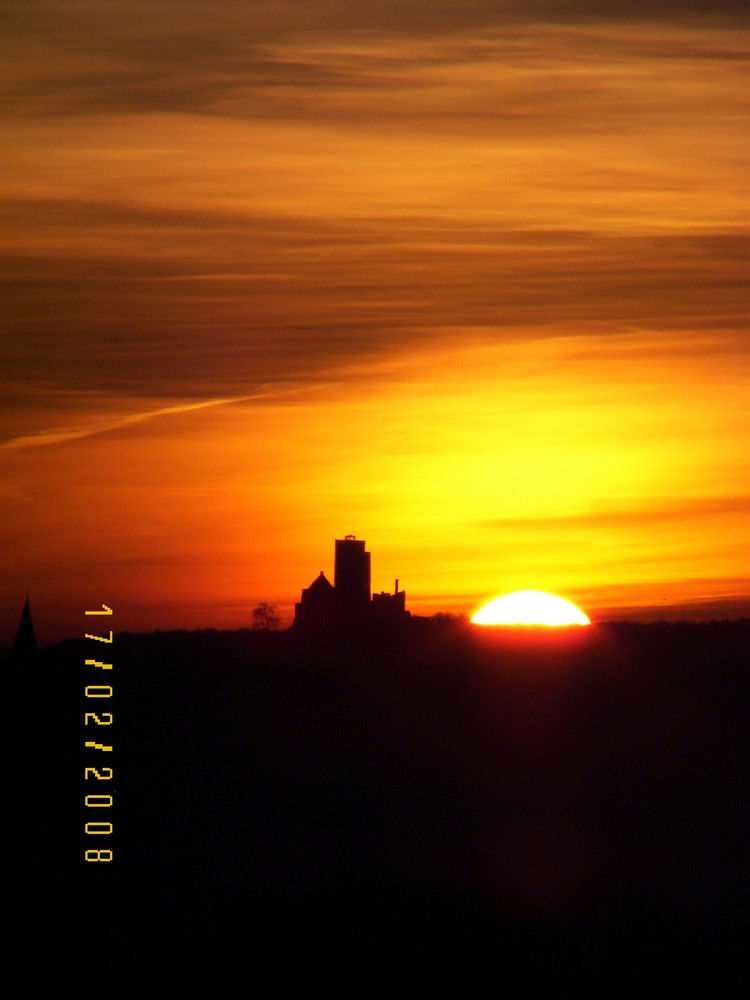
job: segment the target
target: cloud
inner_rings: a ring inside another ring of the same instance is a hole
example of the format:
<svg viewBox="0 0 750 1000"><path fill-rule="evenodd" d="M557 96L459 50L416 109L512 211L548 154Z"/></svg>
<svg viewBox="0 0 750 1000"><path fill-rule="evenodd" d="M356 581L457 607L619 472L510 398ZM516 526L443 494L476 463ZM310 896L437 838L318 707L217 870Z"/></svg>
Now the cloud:
<svg viewBox="0 0 750 1000"><path fill-rule="evenodd" d="M729 1L717 4L687 0L672 3L540 2L495 3L488 0L435 5L427 0L350 5L342 0L327 2L198 4L177 0L146 4L139 0L111 3L41 1L8 5L8 97L15 110L33 114L158 113L232 114L259 118L342 117L389 117L420 113L420 95L445 83L442 97L455 98L467 72L483 65L496 69L499 81L507 81L506 68L525 60L529 70L527 87L506 93L505 122L512 123L514 112L531 112L537 83L555 76L555 95L545 88L544 98L558 97L552 109L565 113L571 96L579 100L588 88L601 86L589 71L592 57L609 62L610 74L623 70L623 60L663 57L701 63L743 57L736 28L745 4ZM559 60L568 72L563 79L551 60Z"/></svg>
<svg viewBox="0 0 750 1000"><path fill-rule="evenodd" d="M661 336L664 351L741 361L746 349L744 323L746 240L732 233L608 237L572 231L516 231L446 219L326 221L301 218L273 219L180 209L175 213L119 203L103 204L100 218L91 203L70 201L61 213L62 226L72 232L92 230L92 251L84 255L77 246L33 249L5 265L5 323L24 338L7 336L2 349L5 376L44 385L173 398L240 397L274 383L312 384L347 365L369 363L448 339L499 343L582 332L575 360L602 354L604 334L620 333L619 341L608 340L604 352L614 362L645 346L630 331L650 331L648 360ZM58 220L48 203L15 205L18 229L43 231ZM174 241L194 252L169 256ZM108 252L93 253L97 242L112 243Z"/></svg>
<svg viewBox="0 0 750 1000"><path fill-rule="evenodd" d="M718 496L707 498L655 498L639 499L639 506L630 505L570 514L562 513L558 516L525 518L514 517L495 519L481 523L483 527L507 531L515 528L552 529L582 528L589 530L600 528L651 528L682 522L750 513L750 496Z"/></svg>
<svg viewBox="0 0 750 1000"><path fill-rule="evenodd" d="M648 330L689 352L730 358L742 355L747 287L740 133L740 39L731 19L738 4L552 3L490 3L225 3L38 1L7 4L11 91L6 212L12 232L2 285L6 328L1 357L8 378L51 387L180 401L243 397L275 384L314 385L350 365L366 367L449 338L502 342L564 335L576 326L586 334L579 356L600 351L602 333Z"/></svg>

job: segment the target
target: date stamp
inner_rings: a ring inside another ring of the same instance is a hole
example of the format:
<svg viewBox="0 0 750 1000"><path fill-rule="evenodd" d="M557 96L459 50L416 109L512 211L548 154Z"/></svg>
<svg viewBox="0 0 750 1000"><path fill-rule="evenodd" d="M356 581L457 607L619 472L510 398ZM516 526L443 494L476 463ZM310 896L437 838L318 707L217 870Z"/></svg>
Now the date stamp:
<svg viewBox="0 0 750 1000"><path fill-rule="evenodd" d="M104 729L100 734L95 727L108 727L114 724L114 713L102 710L110 704L114 694L114 685L110 683L84 683L84 711L83 715L85 760L84 773L84 802L85 816L84 831L86 842L84 857L85 862L111 862L115 859L112 841L104 841L109 846L103 847L100 839L90 841L89 838L113 837L114 825L111 811L100 813L92 810L112 810L114 806L114 786L97 784L113 781L114 769L110 766L101 766L100 754L112 753L114 748L110 731ZM112 671L115 664L87 656L85 660L85 667L98 671ZM114 641L113 631L109 630L108 635L85 633L85 638L92 641L111 645ZM85 610L85 616L111 616L114 609L102 603L102 610ZM112 680L111 674L97 675L88 671L84 681ZM111 662L114 658L110 651L108 658ZM99 701L105 701L108 705L100 705ZM87 766L90 758L92 766Z"/></svg>

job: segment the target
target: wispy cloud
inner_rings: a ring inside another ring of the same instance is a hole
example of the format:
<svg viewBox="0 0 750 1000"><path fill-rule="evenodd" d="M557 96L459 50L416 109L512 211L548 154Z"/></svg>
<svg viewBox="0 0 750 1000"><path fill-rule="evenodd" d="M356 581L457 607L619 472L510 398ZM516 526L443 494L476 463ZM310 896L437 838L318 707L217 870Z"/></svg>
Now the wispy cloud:
<svg viewBox="0 0 750 1000"><path fill-rule="evenodd" d="M594 531L601 528L623 529L664 526L673 523L701 520L738 514L750 515L750 496L725 496L702 498L658 498L650 496L639 498L629 498L628 505L616 506L609 503L584 512L527 518L521 517L509 517L483 522L483 527L507 531L516 528L554 529L583 528Z"/></svg>
<svg viewBox="0 0 750 1000"><path fill-rule="evenodd" d="M32 434L19 436L0 444L0 450L13 451L30 448L61 444L102 434L165 417L258 399L259 395L233 398L208 400L197 402L187 403L121 416L115 419L105 420L86 426L62 428L37 432Z"/></svg>
<svg viewBox="0 0 750 1000"><path fill-rule="evenodd" d="M425 2L368 4L362 11L341 2L284 4L285 18L270 4L227 3L209 8L179 1L179 26L175 21L174 4L144 5L135 0L104 8L96 3L76 5L78 17L70 17L71 3L39 3L17 6L9 30L17 44L8 50L10 110L33 115L158 114L232 115L260 119L331 120L400 122L402 129L417 119L422 127L457 122L464 133L482 129L494 120L509 129L602 127L590 114L615 118L626 108L630 89L646 92L668 82L660 66L666 61L700 104L712 98L717 63L742 59L746 54L737 19L744 5L679 2L674 4L546 3L436 5ZM659 100L649 106L640 101L639 113L659 117ZM683 72L701 68L700 82Z"/></svg>

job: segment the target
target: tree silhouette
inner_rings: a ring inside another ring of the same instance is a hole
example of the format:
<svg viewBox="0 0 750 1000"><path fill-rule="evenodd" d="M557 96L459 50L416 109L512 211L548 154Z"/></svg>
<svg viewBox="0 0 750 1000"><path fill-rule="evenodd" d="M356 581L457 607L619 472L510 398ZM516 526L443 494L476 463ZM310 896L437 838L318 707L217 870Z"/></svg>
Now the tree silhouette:
<svg viewBox="0 0 750 1000"><path fill-rule="evenodd" d="M437 625L462 625L468 623L468 616L464 613L438 612L431 616L430 621Z"/></svg>
<svg viewBox="0 0 750 1000"><path fill-rule="evenodd" d="M277 608L275 604L267 602L262 602L252 611L253 629L266 631L278 629L281 620L277 614Z"/></svg>

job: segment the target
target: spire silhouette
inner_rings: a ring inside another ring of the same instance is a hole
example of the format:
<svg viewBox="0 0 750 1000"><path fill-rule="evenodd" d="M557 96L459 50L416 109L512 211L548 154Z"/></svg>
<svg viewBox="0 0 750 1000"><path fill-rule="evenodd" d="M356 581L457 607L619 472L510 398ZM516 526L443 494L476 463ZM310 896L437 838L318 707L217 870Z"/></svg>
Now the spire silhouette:
<svg viewBox="0 0 750 1000"><path fill-rule="evenodd" d="M34 656L37 651L37 644L32 621L28 596L27 595L12 648L11 657L12 662L21 662Z"/></svg>

